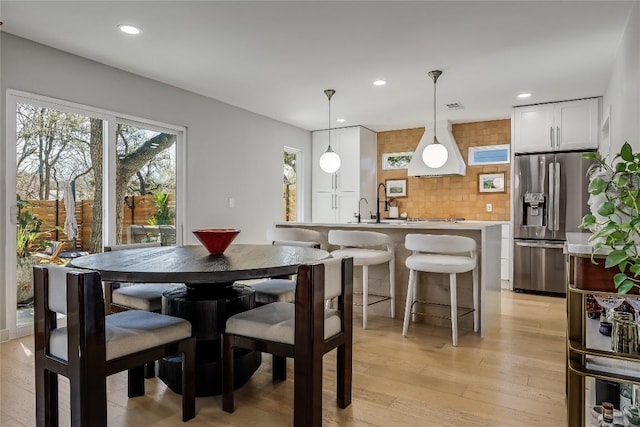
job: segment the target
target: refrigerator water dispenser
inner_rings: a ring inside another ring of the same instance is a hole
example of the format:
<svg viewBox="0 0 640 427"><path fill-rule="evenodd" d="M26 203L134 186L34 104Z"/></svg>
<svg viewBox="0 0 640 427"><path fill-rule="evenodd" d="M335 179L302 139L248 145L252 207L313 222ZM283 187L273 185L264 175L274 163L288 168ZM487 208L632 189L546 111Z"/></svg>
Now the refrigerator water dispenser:
<svg viewBox="0 0 640 427"><path fill-rule="evenodd" d="M523 200L523 211L524 215L523 222L523 226L546 226L546 196L542 193L525 193Z"/></svg>

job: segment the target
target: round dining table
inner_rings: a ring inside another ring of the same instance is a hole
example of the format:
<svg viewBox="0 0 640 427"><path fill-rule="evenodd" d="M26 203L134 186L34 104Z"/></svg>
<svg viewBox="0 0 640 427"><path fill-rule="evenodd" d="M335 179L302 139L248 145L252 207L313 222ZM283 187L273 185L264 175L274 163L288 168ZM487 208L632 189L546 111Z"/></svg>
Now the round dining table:
<svg viewBox="0 0 640 427"><path fill-rule="evenodd" d="M292 246L245 244L232 244L220 255L210 255L203 246L171 246L131 249L92 254L74 259L69 263L71 267L98 271L103 281L135 283L184 283L186 287L177 287L163 294L162 313L184 318L191 322L193 334L196 338L197 372L196 394L201 397L221 393L221 337L227 319L236 313L251 309L256 305L252 287L235 283L237 281L297 274L299 265L317 262L330 256L327 251L308 247ZM261 353L253 351L245 351L234 354L236 387L243 385L261 364ZM174 391L181 392L181 362L180 355L163 359L159 363L158 376Z"/></svg>

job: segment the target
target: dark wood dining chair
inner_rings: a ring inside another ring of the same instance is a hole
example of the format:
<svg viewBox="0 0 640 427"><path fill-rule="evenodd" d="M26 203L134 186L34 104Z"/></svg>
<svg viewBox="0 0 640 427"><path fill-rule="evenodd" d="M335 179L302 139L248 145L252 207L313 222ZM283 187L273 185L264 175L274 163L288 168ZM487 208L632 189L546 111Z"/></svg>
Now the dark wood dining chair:
<svg viewBox="0 0 640 427"><path fill-rule="evenodd" d="M106 313L109 314L135 309L155 312L160 314L162 307L162 294L167 291L179 286L184 286L184 284L176 283L123 283L104 281L104 288ZM146 243L141 243L114 245L104 247L104 252L132 249L136 249L161 246L161 242L148 242ZM151 378L155 377L155 361L145 365L145 378Z"/></svg>
<svg viewBox="0 0 640 427"><path fill-rule="evenodd" d="M184 285L179 283L151 283L135 284L104 281L105 299L105 303L107 314L128 310L135 309L156 312L161 312L162 300L162 295L165 291ZM141 243L114 245L104 247L104 252L155 247L161 247L161 242L150 242L146 243Z"/></svg>
<svg viewBox="0 0 640 427"><path fill-rule="evenodd" d="M58 374L68 377L70 386L71 426L107 426L106 376L128 369L128 397L144 395L145 389L143 373L143 364L182 352L182 420L187 421L195 416L195 340L192 336L191 324L183 319L145 311L133 310L106 316L100 275L96 272L49 265L34 267L35 303L35 326L36 418L38 426L58 426ZM66 314L66 326L58 326L57 314Z"/></svg>
<svg viewBox="0 0 640 427"><path fill-rule="evenodd" d="M351 404L352 380L352 310L353 262L352 258L335 259L331 258L315 264L300 266L297 272L296 304L276 302L234 315L227 320L223 341L222 362L223 366L222 403L223 411L234 412L233 375L233 348L240 348L271 353L273 357L273 381L286 379L286 358L294 358L294 427L322 426L322 399L323 355L337 347L337 403L340 408L345 408ZM325 309L325 298L337 297L337 310Z"/></svg>

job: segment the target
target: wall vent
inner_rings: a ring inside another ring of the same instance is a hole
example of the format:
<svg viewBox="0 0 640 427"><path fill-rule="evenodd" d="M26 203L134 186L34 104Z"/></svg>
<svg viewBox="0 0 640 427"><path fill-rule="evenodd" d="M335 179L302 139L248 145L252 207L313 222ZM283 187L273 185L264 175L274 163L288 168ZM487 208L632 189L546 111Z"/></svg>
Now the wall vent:
<svg viewBox="0 0 640 427"><path fill-rule="evenodd" d="M449 110L459 110L464 109L464 107L461 103L457 102L453 103L446 104L446 105Z"/></svg>

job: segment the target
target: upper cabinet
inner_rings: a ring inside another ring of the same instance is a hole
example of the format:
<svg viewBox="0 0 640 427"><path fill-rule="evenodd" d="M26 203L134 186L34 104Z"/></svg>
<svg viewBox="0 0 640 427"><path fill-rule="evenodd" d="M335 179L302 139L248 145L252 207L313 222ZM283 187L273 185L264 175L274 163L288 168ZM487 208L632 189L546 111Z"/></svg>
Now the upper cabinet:
<svg viewBox="0 0 640 427"><path fill-rule="evenodd" d="M357 204L360 197L365 197L371 204L371 197L375 201L377 142L375 133L363 127L358 126L331 130L331 147L340 156L341 165L337 172L330 174L323 172L319 165L319 159L326 150L329 142L329 131L317 131L312 133L312 221L317 222L333 223L344 222L353 218L353 214L357 211Z"/></svg>
<svg viewBox="0 0 640 427"><path fill-rule="evenodd" d="M598 149L598 135L601 98L590 98L579 100L518 107L514 107L512 124L513 130L514 152L518 153Z"/></svg>

